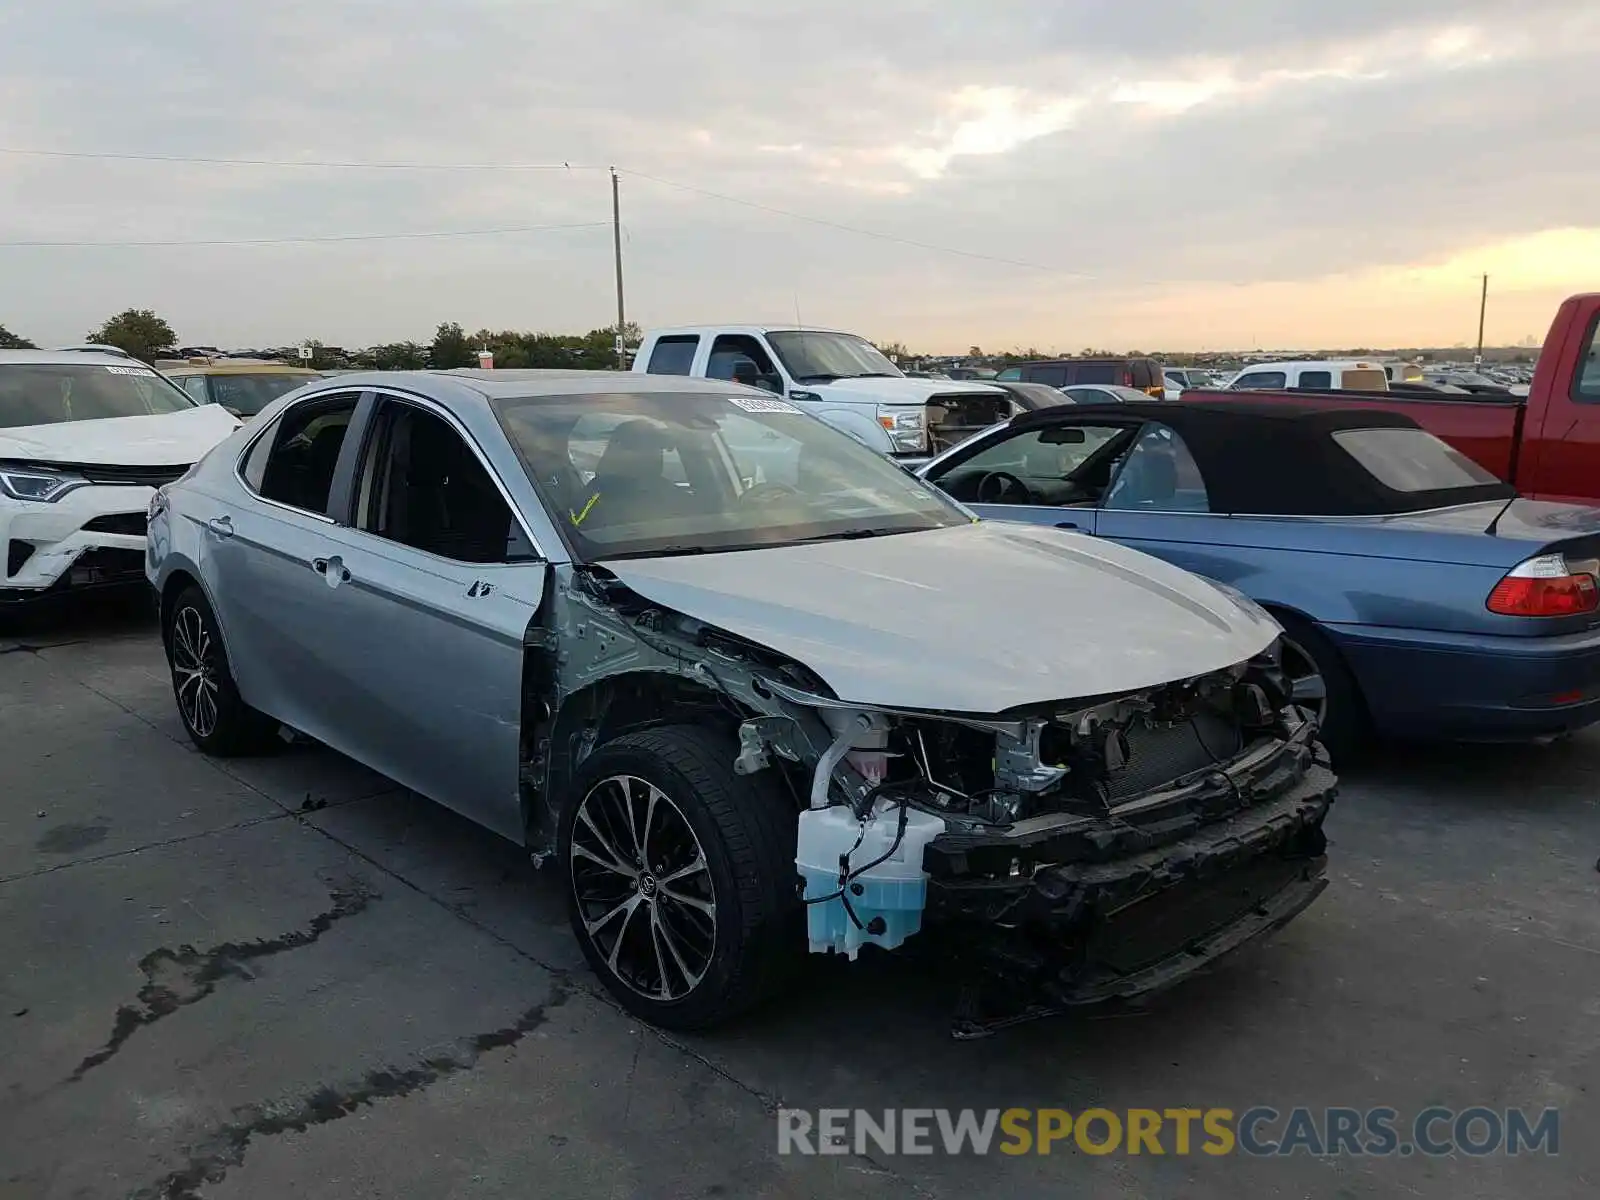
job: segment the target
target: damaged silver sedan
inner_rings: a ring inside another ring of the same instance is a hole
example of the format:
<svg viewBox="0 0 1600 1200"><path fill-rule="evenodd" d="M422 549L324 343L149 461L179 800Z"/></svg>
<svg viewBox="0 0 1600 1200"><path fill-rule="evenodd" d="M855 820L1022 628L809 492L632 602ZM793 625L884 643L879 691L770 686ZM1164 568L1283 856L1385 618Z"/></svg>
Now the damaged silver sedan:
<svg viewBox="0 0 1600 1200"><path fill-rule="evenodd" d="M1276 662L1277 625L1249 600L1137 552L1060 530L987 523L851 439L767 393L669 376L503 371L345 375L282 398L151 501L148 557L179 712L194 743L218 756L271 750L286 729L320 741L517 842L565 881L573 928L593 969L627 1009L662 1026L707 1027L772 993L805 950L855 957L864 946L931 950L977 980L1000 980L1008 1011L979 1005L962 1018L970 1032L1034 1011L1149 993L1290 920L1325 887L1323 823L1335 782Z"/></svg>

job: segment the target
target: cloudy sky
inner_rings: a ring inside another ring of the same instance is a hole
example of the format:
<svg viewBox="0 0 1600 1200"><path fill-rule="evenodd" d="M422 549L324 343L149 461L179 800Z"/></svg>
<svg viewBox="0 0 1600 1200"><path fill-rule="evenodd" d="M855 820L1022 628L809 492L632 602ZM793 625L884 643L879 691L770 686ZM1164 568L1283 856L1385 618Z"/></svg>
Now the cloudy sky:
<svg viewBox="0 0 1600 1200"><path fill-rule="evenodd" d="M559 0L54 0L0 7L0 325L43 342L74 339L121 307L156 308L188 343L263 344L313 337L348 345L430 337L436 323L578 331L614 321L608 165L620 167L629 318L645 323L784 322L839 326L920 349L1456 344L1475 338L1479 273L1490 273L1489 342L1541 336L1560 295L1600 286L1599 5L1592 0L815 0ZM381 238L377 235L484 232L475 236Z"/></svg>

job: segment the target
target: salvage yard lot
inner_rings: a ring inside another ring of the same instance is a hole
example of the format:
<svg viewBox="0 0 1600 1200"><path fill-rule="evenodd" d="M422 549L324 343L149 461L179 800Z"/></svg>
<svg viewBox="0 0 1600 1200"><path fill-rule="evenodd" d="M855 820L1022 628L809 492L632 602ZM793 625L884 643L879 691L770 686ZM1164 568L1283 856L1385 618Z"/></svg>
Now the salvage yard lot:
<svg viewBox="0 0 1600 1200"><path fill-rule="evenodd" d="M1270 942L1136 1011L1042 1022L967 1044L947 1036L952 997L938 969L912 961L815 962L793 997L718 1035L669 1039L600 1000L570 934L553 879L530 873L514 848L327 751L298 745L267 759L214 763L193 752L178 723L155 629L135 605L105 605L0 630L0 1197L707 1196L1472 1197L1593 1195L1600 1184L1600 1082L1599 733L1553 747L1397 750L1349 777L1329 825L1331 887L1312 909ZM1408 1116L1428 1106L1561 1109L1560 1155L1473 1159L1083 1155L1061 1143L1049 1157L778 1157L774 1108L939 1108L1393 1107Z"/></svg>

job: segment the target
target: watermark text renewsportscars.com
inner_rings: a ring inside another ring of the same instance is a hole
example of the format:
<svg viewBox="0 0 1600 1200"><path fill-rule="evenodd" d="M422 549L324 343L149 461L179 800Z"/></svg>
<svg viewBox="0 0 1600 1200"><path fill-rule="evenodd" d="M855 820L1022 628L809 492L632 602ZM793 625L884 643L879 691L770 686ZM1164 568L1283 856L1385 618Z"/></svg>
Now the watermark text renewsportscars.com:
<svg viewBox="0 0 1600 1200"><path fill-rule="evenodd" d="M777 1117L778 1154L955 1155L1083 1153L1091 1155L1322 1156L1410 1156L1559 1154L1560 1113L1556 1108L1427 1107L1407 1116L1394 1108L1296 1107L1284 1110L1261 1105L1238 1111L1228 1108L1107 1109L1014 1108L1004 1109L778 1109Z"/></svg>

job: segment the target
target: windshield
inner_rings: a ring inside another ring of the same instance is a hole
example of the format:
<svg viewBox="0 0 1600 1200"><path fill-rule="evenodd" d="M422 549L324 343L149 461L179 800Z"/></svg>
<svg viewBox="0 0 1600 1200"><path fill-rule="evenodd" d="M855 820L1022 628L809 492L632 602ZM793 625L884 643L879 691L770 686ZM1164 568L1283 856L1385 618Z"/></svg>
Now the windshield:
<svg viewBox="0 0 1600 1200"><path fill-rule="evenodd" d="M194 402L175 386L148 367L135 365L18 363L0 365L0 427L11 428L89 420L175 413L194 407Z"/></svg>
<svg viewBox="0 0 1600 1200"><path fill-rule="evenodd" d="M609 394L496 400L493 408L537 490L582 560L750 549L813 540L914 532L963 524L971 518L938 492L863 445L778 398L692 394Z"/></svg>
<svg viewBox="0 0 1600 1200"><path fill-rule="evenodd" d="M833 379L875 376L901 377L901 373L888 358L863 338L856 335L805 331L780 331L768 333L768 341L790 376L798 382L822 382Z"/></svg>
<svg viewBox="0 0 1600 1200"><path fill-rule="evenodd" d="M314 381L321 376L280 373L238 374L214 374L210 378L211 395L214 402L243 416L254 416L273 400L286 393Z"/></svg>

